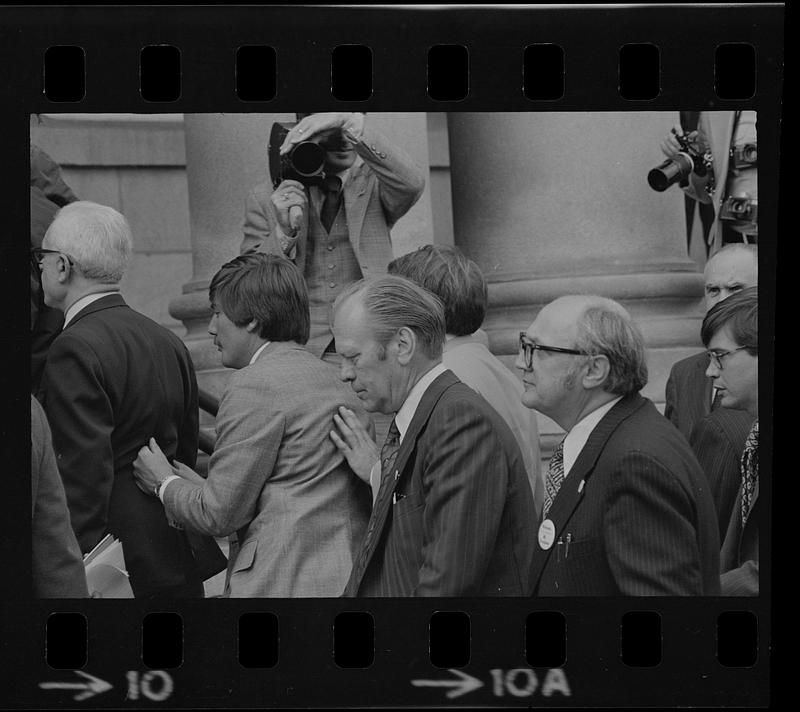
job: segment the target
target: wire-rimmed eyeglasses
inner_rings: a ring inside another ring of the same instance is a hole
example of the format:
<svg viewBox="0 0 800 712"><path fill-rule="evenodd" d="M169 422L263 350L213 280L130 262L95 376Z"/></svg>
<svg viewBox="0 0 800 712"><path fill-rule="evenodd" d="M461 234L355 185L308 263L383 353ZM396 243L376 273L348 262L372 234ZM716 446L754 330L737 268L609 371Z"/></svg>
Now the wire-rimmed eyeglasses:
<svg viewBox="0 0 800 712"><path fill-rule="evenodd" d="M525 368L529 370L532 368L534 352L538 350L547 352L560 353L574 355L583 355L587 356L592 355L587 352L574 349L559 347L542 345L530 339L525 332L520 332L519 345L519 352Z"/></svg>
<svg viewBox="0 0 800 712"><path fill-rule="evenodd" d="M722 359L736 352L750 348L749 346L741 346L734 349L723 351L714 351L710 350L706 352L711 363L714 363L718 370L722 371L724 367Z"/></svg>

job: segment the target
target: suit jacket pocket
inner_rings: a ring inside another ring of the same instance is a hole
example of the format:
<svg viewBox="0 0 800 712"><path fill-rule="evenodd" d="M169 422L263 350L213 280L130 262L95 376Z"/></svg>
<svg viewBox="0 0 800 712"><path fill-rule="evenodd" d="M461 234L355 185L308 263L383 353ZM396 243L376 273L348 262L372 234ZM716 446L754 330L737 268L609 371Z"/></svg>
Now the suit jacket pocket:
<svg viewBox="0 0 800 712"><path fill-rule="evenodd" d="M244 543L239 550L236 560L231 571L232 574L250 569L253 565L256 555L258 541L257 539L253 539Z"/></svg>
<svg viewBox="0 0 800 712"><path fill-rule="evenodd" d="M393 515L395 519L399 519L405 517L418 510L424 506L424 499L422 491L415 491L406 495L400 499L393 505L394 509Z"/></svg>
<svg viewBox="0 0 800 712"><path fill-rule="evenodd" d="M561 559L562 563L568 563L578 559L582 559L594 555L597 551L600 545L600 539L597 537L575 541L577 540L573 540L562 546L564 547ZM566 541L566 537L562 538Z"/></svg>

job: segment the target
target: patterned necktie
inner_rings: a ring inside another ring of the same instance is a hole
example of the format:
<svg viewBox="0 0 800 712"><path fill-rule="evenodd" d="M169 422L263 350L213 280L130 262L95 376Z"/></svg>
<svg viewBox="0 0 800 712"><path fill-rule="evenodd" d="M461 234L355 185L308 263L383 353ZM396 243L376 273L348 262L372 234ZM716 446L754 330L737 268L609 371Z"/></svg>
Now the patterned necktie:
<svg viewBox="0 0 800 712"><path fill-rule="evenodd" d="M393 419L387 433L386 439L381 449L380 457L381 461L381 486L390 477L396 461L400 445L400 434L396 424L395 419Z"/></svg>
<svg viewBox="0 0 800 712"><path fill-rule="evenodd" d="M563 449L563 445L564 441L562 440L555 450L550 460L545 482L545 499L542 517L545 518L563 482L564 476Z"/></svg>
<svg viewBox="0 0 800 712"><path fill-rule="evenodd" d="M325 196L320 215L321 222L326 231L330 232L332 226L340 207L341 202L342 182L340 178L336 176L330 176L325 178L323 187Z"/></svg>
<svg viewBox="0 0 800 712"><path fill-rule="evenodd" d="M756 420L746 439L740 467L742 478L741 512L742 522L742 526L744 527L749 512L758 478L758 443L759 431L758 420Z"/></svg>

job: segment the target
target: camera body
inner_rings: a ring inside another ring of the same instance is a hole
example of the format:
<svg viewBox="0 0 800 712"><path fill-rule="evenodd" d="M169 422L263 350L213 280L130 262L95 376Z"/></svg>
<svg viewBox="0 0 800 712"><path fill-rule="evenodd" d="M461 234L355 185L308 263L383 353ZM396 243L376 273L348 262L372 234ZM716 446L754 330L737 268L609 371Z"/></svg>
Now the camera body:
<svg viewBox="0 0 800 712"><path fill-rule="evenodd" d="M727 222L735 226L745 227L749 225L756 226L757 224L758 201L746 195L728 196L723 203L720 209L719 219Z"/></svg>
<svg viewBox="0 0 800 712"><path fill-rule="evenodd" d="M676 182L682 187L687 185L689 176L692 172L701 177L705 175L711 162L710 150L701 155L693 147L689 139L684 135L674 135L682 150L673 157L667 159L661 164L649 172L647 178L650 187L659 192L663 192Z"/></svg>
<svg viewBox="0 0 800 712"><path fill-rule="evenodd" d="M275 189L285 180L295 180L307 187L322 184L325 177L324 169L326 157L326 151L320 144L313 141L303 141L298 143L285 155L281 156L279 150L289 131L297 123L285 123L275 122L272 126L268 147L269 172Z"/></svg>
<svg viewBox="0 0 800 712"><path fill-rule="evenodd" d="M732 148L730 159L734 169L741 169L757 167L757 143L746 143Z"/></svg>

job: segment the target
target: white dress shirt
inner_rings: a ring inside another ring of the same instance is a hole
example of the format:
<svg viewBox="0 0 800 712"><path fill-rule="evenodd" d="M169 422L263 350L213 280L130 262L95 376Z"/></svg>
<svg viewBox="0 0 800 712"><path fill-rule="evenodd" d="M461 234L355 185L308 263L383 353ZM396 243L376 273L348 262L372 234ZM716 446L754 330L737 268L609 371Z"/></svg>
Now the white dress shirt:
<svg viewBox="0 0 800 712"><path fill-rule="evenodd" d="M602 419L623 396L619 396L588 414L571 429L564 440L563 453L564 477L566 477L580 454L592 432Z"/></svg>

